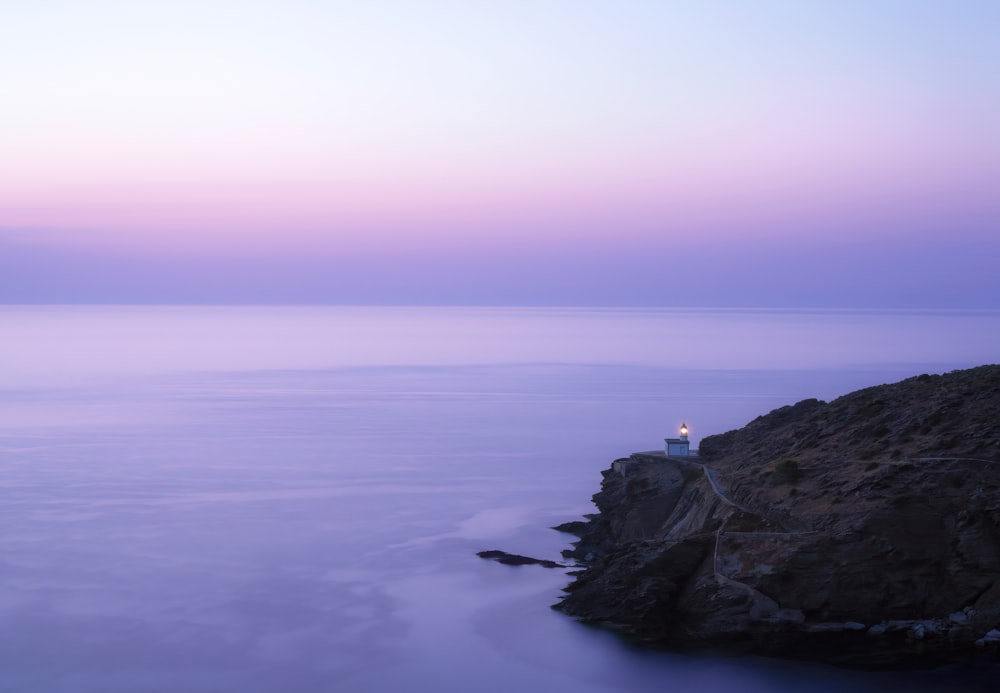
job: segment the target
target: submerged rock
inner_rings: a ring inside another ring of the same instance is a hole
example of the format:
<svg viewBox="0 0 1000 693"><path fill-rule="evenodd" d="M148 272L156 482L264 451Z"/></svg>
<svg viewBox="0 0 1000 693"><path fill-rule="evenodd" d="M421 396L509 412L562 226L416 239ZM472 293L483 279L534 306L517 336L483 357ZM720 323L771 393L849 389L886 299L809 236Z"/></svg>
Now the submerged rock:
<svg viewBox="0 0 1000 693"><path fill-rule="evenodd" d="M601 491L593 497L599 511L579 533L581 540L565 554L584 566L556 608L585 621L609 627L639 641L666 647L721 647L764 654L818 659L856 666L934 665L976 652L996 652L994 631L1000 626L1000 366L985 366L938 376L923 376L855 392L828 403L810 400L776 410L738 430L703 439L699 457L680 459L642 452L616 461L604 474Z"/></svg>
<svg viewBox="0 0 1000 693"><path fill-rule="evenodd" d="M538 565L548 568L565 568L569 566L549 560L534 558L516 554L512 554L499 550L478 551L477 555L482 558L496 561L506 565Z"/></svg>

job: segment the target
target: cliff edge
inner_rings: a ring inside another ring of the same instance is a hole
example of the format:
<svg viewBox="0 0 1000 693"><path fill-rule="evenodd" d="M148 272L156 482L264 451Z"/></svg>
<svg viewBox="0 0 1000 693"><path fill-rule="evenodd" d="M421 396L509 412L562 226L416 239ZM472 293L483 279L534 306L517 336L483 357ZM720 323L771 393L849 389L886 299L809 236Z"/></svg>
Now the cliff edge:
<svg viewBox="0 0 1000 693"><path fill-rule="evenodd" d="M708 647L829 661L852 666L934 665L976 653L994 653L1000 641L1000 366L992 365L940 375L926 375L854 392L827 403L810 399L772 411L737 430L703 439L699 457L674 458L640 452L612 463L594 500L600 512L577 530L581 540L565 554L583 566L557 608L584 621L610 627L634 639L665 647Z"/></svg>

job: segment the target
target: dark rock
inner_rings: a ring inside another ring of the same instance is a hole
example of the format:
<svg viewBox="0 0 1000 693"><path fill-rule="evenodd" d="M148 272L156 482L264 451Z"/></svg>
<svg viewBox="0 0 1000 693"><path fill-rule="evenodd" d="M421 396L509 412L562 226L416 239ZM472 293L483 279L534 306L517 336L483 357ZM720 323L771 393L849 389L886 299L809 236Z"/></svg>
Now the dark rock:
<svg viewBox="0 0 1000 693"><path fill-rule="evenodd" d="M553 527L554 530L574 535L579 537L585 532L589 524L589 521L569 521Z"/></svg>
<svg viewBox="0 0 1000 693"><path fill-rule="evenodd" d="M496 561L506 565L538 565L548 568L564 568L570 567L553 561L529 557L521 555L513 554L498 550L479 551L477 555L482 558Z"/></svg>
<svg viewBox="0 0 1000 693"><path fill-rule="evenodd" d="M604 625L641 641L667 647L728 647L739 651L817 659L855 666L932 665L977 653L996 653L994 632L1000 622L1000 365L926 376L851 393L829 403L809 399L755 419L742 429L703 439L700 459L678 460L640 454L614 461L593 500L600 512L575 532L581 540L563 554L584 566L556 608L588 622Z"/></svg>

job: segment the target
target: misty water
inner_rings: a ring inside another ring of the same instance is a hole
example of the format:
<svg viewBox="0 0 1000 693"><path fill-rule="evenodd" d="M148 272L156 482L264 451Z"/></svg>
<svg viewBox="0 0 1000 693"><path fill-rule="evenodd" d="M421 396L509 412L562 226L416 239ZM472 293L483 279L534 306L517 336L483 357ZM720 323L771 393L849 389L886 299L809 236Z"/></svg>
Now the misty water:
<svg viewBox="0 0 1000 693"><path fill-rule="evenodd" d="M810 396L827 400L864 386L996 361L1000 350L1000 312L958 312L391 308L0 307L0 691L52 692L493 691L829 691L973 687L997 672L968 666L911 675L853 672L813 664L645 651L550 610L568 579L563 570L505 566L477 558L476 551L495 548L555 560L573 538L548 528L588 513L603 470L616 457L659 447L684 419L693 439L741 426L763 412Z"/></svg>

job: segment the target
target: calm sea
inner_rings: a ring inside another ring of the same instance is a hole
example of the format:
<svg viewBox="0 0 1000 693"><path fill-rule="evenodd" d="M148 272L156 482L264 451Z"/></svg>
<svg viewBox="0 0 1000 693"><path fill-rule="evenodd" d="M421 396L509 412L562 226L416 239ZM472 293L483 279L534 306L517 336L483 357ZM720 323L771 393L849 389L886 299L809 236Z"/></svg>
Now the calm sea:
<svg viewBox="0 0 1000 693"><path fill-rule="evenodd" d="M829 399L861 387L1000 360L1000 313L704 310L249 307L7 307L0 316L0 691L48 693L414 691L864 691L899 686L901 677L750 658L691 657L638 650L548 609L568 581L564 571L508 567L478 559L474 552L496 548L555 560L571 538L547 527L589 512L603 470L616 457L659 447L685 420L694 439L738 427L770 409L808 397ZM901 678L909 689L985 689L996 672L962 668Z"/></svg>

